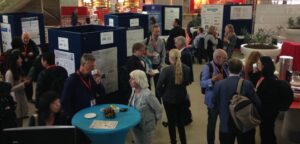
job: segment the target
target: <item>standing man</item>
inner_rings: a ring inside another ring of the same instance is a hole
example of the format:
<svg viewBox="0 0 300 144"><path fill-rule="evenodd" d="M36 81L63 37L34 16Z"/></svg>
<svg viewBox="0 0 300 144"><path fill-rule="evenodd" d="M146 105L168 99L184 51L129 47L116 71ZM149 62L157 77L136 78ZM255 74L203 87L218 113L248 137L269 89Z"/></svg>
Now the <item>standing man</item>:
<svg viewBox="0 0 300 144"><path fill-rule="evenodd" d="M77 26L78 22L78 8L74 8L76 9L72 12L71 19L71 26Z"/></svg>
<svg viewBox="0 0 300 144"><path fill-rule="evenodd" d="M212 98L213 90L215 83L226 78L228 76L228 72L226 67L225 64L224 64L227 58L227 53L222 49L216 49L213 54L213 61L210 62L206 65L205 65L202 72L202 76L200 80L200 84L202 88L205 88L205 104L207 105L208 111L208 115L207 136L207 144L214 144L215 138L215 130L218 114L218 112L213 109L214 107L214 103L213 105Z"/></svg>
<svg viewBox="0 0 300 144"><path fill-rule="evenodd" d="M21 51L23 62L22 66L23 72L27 75L34 62L36 58L39 54L39 51L37 46L34 41L30 39L30 36L28 32L24 32L23 31L21 39L22 37L23 46L20 51ZM25 91L28 101L30 101L32 102L33 89L32 82L31 82L25 87Z"/></svg>
<svg viewBox="0 0 300 144"><path fill-rule="evenodd" d="M167 40L167 44L166 49L168 51L174 48L175 48L174 38L178 37L179 36L184 36L184 37L186 36L185 31L186 30L182 29L181 24L181 20L177 19L175 19L173 23L173 29L170 31L169 36Z"/></svg>
<svg viewBox="0 0 300 144"><path fill-rule="evenodd" d="M156 69L160 71L160 70L165 63L165 59L166 55L165 45L164 41L160 38L159 39L160 33L160 29L159 25L155 24L152 27L150 37L146 38L144 41L147 51L147 57L151 60L152 64L152 69ZM159 77L159 74L155 74L153 78L154 78L154 86L155 88ZM161 103L161 99L156 92L156 97L157 97L160 103Z"/></svg>
<svg viewBox="0 0 300 144"><path fill-rule="evenodd" d="M70 76L65 82L61 97L61 103L63 112L66 117L70 120L74 114L82 109L92 106L93 106L100 103L100 98L104 96L105 96L105 90L102 84L101 83L101 78L102 74L99 70L95 70L95 59L93 55L89 54L83 54L82 58L81 56L80 66L79 70L72 74ZM91 71L93 70L93 76L91 72Z"/></svg>
<svg viewBox="0 0 300 144"><path fill-rule="evenodd" d="M236 92L238 83L240 79L240 73L242 69L243 65L241 61L237 59L233 58L228 62L229 72L229 77L216 83L213 92L213 102L214 108L220 115L220 143L223 144L234 144L236 137L239 144L255 144L255 128L244 133L243 133L237 129L234 122L231 117L229 110L229 103L233 96ZM254 90L254 87L250 81L244 80L242 84L240 95L248 97L255 105L259 106L259 99Z"/></svg>
<svg viewBox="0 0 300 144"><path fill-rule="evenodd" d="M42 65L45 69L39 73L37 81L36 92L36 102L37 104L39 99L42 94L48 91L54 91L60 96L61 96L62 88L63 90L65 80L68 78L68 74L65 68L55 65L55 55L52 53L48 52L41 55L41 63Z"/></svg>

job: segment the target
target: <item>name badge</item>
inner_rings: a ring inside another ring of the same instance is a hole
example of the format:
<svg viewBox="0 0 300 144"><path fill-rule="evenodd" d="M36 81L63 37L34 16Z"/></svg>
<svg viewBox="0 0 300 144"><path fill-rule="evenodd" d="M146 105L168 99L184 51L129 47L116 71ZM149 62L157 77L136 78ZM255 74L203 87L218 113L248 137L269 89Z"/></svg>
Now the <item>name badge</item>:
<svg viewBox="0 0 300 144"><path fill-rule="evenodd" d="M92 106L95 106L96 104L96 100L94 99L93 98L90 102L91 107Z"/></svg>

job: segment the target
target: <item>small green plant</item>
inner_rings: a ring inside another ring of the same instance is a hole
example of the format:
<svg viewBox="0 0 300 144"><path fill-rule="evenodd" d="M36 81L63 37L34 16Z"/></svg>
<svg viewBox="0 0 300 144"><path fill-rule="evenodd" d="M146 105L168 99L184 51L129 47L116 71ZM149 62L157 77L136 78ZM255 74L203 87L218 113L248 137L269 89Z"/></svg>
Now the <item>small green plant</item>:
<svg viewBox="0 0 300 144"><path fill-rule="evenodd" d="M299 15L296 19L296 23L299 27L300 25L300 17Z"/></svg>
<svg viewBox="0 0 300 144"><path fill-rule="evenodd" d="M275 49L278 47L273 46L272 42L273 42L272 38L275 34L276 33L271 30L267 30L260 28L255 34L251 34L245 29L243 29L241 30L243 35L244 35L244 40L247 44L246 47L256 49Z"/></svg>
<svg viewBox="0 0 300 144"><path fill-rule="evenodd" d="M288 25L289 27L293 27L294 25L294 19L291 17L289 17L288 21Z"/></svg>

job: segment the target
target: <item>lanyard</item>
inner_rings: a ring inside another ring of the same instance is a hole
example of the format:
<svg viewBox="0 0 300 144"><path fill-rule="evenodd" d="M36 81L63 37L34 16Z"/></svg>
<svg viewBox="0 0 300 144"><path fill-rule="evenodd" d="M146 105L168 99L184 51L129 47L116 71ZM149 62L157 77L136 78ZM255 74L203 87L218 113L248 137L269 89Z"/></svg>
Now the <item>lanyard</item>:
<svg viewBox="0 0 300 144"><path fill-rule="evenodd" d="M79 77L81 81L89 91L92 91L91 84L91 80L89 79L88 83L85 81L79 72L78 70L76 73Z"/></svg>
<svg viewBox="0 0 300 144"><path fill-rule="evenodd" d="M28 45L26 43L24 46L24 52L27 53L28 53Z"/></svg>
<svg viewBox="0 0 300 144"><path fill-rule="evenodd" d="M257 89L264 79L264 77L261 77L258 81L256 85L256 89Z"/></svg>
<svg viewBox="0 0 300 144"><path fill-rule="evenodd" d="M49 69L55 67L56 67L56 65L51 65L49 66L45 69Z"/></svg>

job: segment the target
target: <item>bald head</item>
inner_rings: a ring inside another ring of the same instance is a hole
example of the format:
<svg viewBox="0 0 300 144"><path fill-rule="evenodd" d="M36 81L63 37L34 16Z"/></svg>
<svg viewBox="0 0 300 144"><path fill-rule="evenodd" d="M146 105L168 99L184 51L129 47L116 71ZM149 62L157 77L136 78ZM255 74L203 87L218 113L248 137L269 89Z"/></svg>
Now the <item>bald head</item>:
<svg viewBox="0 0 300 144"><path fill-rule="evenodd" d="M28 44L30 39L30 36L28 32L23 32L22 35L22 40L24 44Z"/></svg>
<svg viewBox="0 0 300 144"><path fill-rule="evenodd" d="M227 60L227 54L225 50L221 49L216 49L213 54L213 60L216 64L221 65Z"/></svg>

